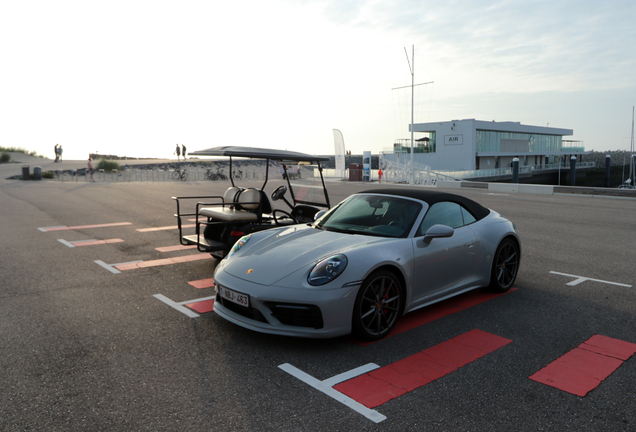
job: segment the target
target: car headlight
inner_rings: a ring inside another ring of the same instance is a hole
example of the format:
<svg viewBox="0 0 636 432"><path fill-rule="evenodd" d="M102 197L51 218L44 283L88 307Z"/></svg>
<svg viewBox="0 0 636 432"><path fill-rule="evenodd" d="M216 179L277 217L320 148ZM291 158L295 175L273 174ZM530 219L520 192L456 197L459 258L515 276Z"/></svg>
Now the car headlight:
<svg viewBox="0 0 636 432"><path fill-rule="evenodd" d="M251 234L250 234L243 236L237 241L236 242L231 249L226 258L230 257L237 252L250 240L251 236Z"/></svg>
<svg viewBox="0 0 636 432"><path fill-rule="evenodd" d="M332 281L336 278L345 270L348 261L345 255L339 254L322 260L316 264L309 274L308 279L308 283L313 286L320 286Z"/></svg>

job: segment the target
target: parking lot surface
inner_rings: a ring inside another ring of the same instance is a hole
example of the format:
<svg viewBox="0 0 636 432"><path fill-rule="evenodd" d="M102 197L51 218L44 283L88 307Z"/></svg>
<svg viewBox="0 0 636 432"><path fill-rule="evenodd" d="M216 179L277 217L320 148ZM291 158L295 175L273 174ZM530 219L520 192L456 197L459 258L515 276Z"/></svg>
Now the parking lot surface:
<svg viewBox="0 0 636 432"><path fill-rule="evenodd" d="M347 337L324 340L307 340L256 333L227 322L213 312L215 290L212 278L216 259L179 244L172 196L222 195L230 182L116 183L29 182L0 180L1 223L0 270L0 431L46 430L277 431L316 430L479 430L498 431L523 430L636 430L636 271L634 200L582 196L491 193L483 189L449 191L470 197L517 223L522 241L522 262L514 290L497 296L479 290L406 315L391 336L368 345ZM370 186L359 183L327 182L332 204ZM270 192L282 182L271 181L266 188Z"/></svg>

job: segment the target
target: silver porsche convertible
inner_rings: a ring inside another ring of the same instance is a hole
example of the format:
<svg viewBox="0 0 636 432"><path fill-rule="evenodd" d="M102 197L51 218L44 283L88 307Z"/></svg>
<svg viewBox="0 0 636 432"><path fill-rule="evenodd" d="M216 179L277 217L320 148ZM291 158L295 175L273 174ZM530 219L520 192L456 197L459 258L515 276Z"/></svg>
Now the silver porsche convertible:
<svg viewBox="0 0 636 432"><path fill-rule="evenodd" d="M517 229L511 221L471 200L460 195L413 188L396 188L365 191L352 195L324 214L319 214L313 223L283 226L246 235L237 241L225 259L218 264L214 275L217 291L214 309L217 314L234 323L255 331L283 335L317 338L327 338L351 333L364 340L376 340L388 335L401 315L468 291L484 287L497 292L507 291L513 285L520 265L521 247Z"/></svg>

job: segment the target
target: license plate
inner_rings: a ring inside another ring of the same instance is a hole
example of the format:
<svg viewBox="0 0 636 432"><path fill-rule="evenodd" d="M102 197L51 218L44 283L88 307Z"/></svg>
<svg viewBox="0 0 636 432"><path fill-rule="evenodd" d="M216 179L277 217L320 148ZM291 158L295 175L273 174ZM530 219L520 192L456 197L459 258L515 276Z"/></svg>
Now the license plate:
<svg viewBox="0 0 636 432"><path fill-rule="evenodd" d="M224 299L245 307L249 307L249 295L239 293L229 289L222 286L218 286L219 295Z"/></svg>

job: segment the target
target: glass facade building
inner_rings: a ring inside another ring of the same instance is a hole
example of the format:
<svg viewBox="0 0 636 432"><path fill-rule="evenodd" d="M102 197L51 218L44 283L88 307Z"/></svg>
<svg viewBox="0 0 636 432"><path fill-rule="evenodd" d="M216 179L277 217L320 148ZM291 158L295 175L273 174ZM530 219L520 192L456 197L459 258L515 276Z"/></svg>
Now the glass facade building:
<svg viewBox="0 0 636 432"><path fill-rule="evenodd" d="M558 152L562 151L562 136L556 135L537 134L509 132L482 130L476 130L476 152L502 152L502 148L501 144L502 140L511 140L526 141L528 144L528 152L535 153L539 153Z"/></svg>

